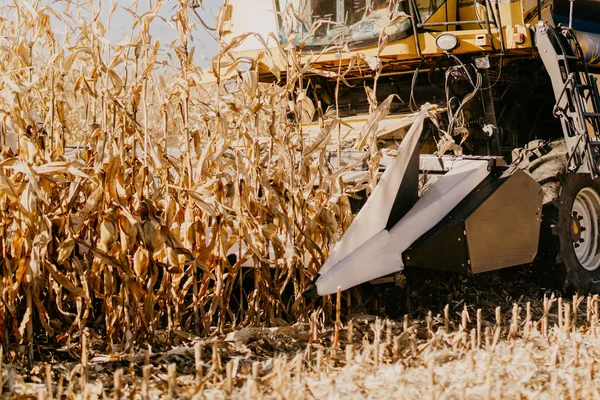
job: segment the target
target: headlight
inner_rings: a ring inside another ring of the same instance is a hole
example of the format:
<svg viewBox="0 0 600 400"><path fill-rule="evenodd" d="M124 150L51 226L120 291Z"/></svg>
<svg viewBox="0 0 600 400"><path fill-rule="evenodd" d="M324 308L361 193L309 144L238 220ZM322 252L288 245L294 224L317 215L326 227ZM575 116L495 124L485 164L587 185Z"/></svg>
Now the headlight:
<svg viewBox="0 0 600 400"><path fill-rule="evenodd" d="M436 41L436 45L441 51L449 52L459 47L459 40L455 35L446 33L437 37Z"/></svg>
<svg viewBox="0 0 600 400"><path fill-rule="evenodd" d="M251 70L254 64L254 60L248 57L241 57L237 59L236 60L237 64L236 68L239 73L247 72L247 71Z"/></svg>

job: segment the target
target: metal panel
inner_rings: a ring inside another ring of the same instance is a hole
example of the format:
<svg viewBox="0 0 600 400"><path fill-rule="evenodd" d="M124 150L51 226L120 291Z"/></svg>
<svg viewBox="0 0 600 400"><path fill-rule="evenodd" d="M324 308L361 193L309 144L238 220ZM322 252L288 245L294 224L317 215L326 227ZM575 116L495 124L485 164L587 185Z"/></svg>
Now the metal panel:
<svg viewBox="0 0 600 400"><path fill-rule="evenodd" d="M414 150L406 169L404 177L397 192L395 201L389 214L388 221L386 225L386 229L389 230L399 222L401 218L405 216L419 199L419 148L417 144L414 149Z"/></svg>
<svg viewBox="0 0 600 400"><path fill-rule="evenodd" d="M532 262L537 254L540 228L541 211L543 198L542 189L538 183L521 170L516 170L488 199L467 218L465 225L472 273L478 273Z"/></svg>
<svg viewBox="0 0 600 400"><path fill-rule="evenodd" d="M429 172L434 173L444 173L450 171L454 166L454 165L463 160L483 160L487 161L491 164L499 167L506 166L506 163L503 157L475 156L451 156L447 155L439 157L438 156L422 154L420 157L420 171L427 173Z"/></svg>
<svg viewBox="0 0 600 400"><path fill-rule="evenodd" d="M494 167L488 177L479 185L438 224L412 244L403 255L406 266L444 270L462 273L478 273L532 262L537 253L542 203L542 191L540 185L521 170L504 167Z"/></svg>
<svg viewBox="0 0 600 400"><path fill-rule="evenodd" d="M467 243L465 236L464 220L501 184L499 178L506 169L502 167L493 167L489 175L476 186L468 191L466 195L441 221L420 237L403 253L405 264L412 267L442 270L460 273L470 273ZM448 199L443 196L437 197L438 207L443 206ZM490 160L481 160L487 163Z"/></svg>
<svg viewBox="0 0 600 400"><path fill-rule="evenodd" d="M255 33L262 37L265 42L269 42L271 34L277 36L278 29L277 24L277 15L275 11L275 5L272 0L230 0L231 8L230 31L223 35L223 39L228 43L235 37L243 35L247 33ZM236 52L251 51L264 51L264 45L253 35L249 35L235 50ZM271 42L270 46L274 48L276 44Z"/></svg>
<svg viewBox="0 0 600 400"><path fill-rule="evenodd" d="M442 224L444 229L438 229L430 234L428 232L426 240L420 240L413 245L404 255L404 262L407 267L414 267L431 269L436 270L448 271L465 274L469 272L468 250L466 244L466 239L464 235L464 222L457 220L449 224L447 220Z"/></svg>

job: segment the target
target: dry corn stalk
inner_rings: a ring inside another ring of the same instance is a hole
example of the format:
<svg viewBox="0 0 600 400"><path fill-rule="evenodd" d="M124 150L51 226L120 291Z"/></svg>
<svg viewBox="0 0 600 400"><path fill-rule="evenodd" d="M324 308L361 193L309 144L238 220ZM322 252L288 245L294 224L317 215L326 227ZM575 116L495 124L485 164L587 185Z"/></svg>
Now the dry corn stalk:
<svg viewBox="0 0 600 400"><path fill-rule="evenodd" d="M151 11L140 16L128 43L111 44L107 39L107 29L97 15L98 3L65 5L73 12L79 6L91 7L91 17L84 13L75 25L43 3L20 1L0 6L0 118L2 149L0 156L0 239L2 278L0 282L0 315L7 329L0 330L1 342L28 344L32 360L35 336L44 332L57 344L93 325L101 330L111 350L129 350L135 338L172 338L175 331L194 331L206 334L241 324L274 324L278 318L306 316L304 300L299 296L326 256L331 245L352 219L344 187L325 159L325 147L306 141L298 125L288 119L289 112L302 115L302 100L289 107L290 94L303 85L304 75L312 65L300 66L295 49L279 48L272 50L288 60L286 71L272 70L287 77L281 85L259 85L255 71L241 75L241 91L234 96L222 96L219 66L240 41L223 44L212 66L218 86L201 86L203 72L195 65L188 41L191 29L185 3L180 3L173 20L179 36L172 48L177 67L160 59L161 44L148 30L164 3L158 0ZM69 27L61 43L50 24L52 14ZM254 267L246 272L254 285L249 289L240 288L242 265L253 260ZM293 285L291 301L281 299L285 285ZM275 55L265 51L267 62ZM344 83L342 72L336 79ZM236 261L229 257L235 249Z"/></svg>

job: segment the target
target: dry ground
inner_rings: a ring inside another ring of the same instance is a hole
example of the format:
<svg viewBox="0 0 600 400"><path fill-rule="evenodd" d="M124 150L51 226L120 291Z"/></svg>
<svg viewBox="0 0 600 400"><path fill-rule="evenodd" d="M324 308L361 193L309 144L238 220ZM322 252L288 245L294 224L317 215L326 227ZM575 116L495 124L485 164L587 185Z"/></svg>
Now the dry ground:
<svg viewBox="0 0 600 400"><path fill-rule="evenodd" d="M89 331L87 356L82 356L80 345L62 349L40 349L47 362L38 364L31 370L3 365L4 393L19 396L26 394L44 396L50 386L55 399L61 393L68 398L172 398L276 398L293 399L318 398L491 399L584 399L600 397L596 388L600 383L598 362L600 355L598 298L578 296L563 299L547 290L526 270L514 269L506 272L468 279L438 277L445 287L434 290L436 284L427 277L418 282L424 290L386 290L379 297L401 294L402 311L408 310L407 301L412 303L410 313L398 319L384 319L371 314L351 315L342 306L339 323L329 319L323 324L326 313L313 313L306 322L270 328L247 327L225 334L202 338L180 331L156 333L178 345L160 345L149 349L137 342L135 350L104 355L93 348L102 341ZM434 305L448 299L448 305L436 309Z"/></svg>

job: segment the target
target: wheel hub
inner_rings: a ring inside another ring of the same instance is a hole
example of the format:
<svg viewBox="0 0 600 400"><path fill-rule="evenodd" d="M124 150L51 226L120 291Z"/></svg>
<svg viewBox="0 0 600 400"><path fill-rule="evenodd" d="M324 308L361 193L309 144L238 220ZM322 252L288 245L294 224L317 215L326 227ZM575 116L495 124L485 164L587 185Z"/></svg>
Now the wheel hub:
<svg viewBox="0 0 600 400"><path fill-rule="evenodd" d="M600 266L600 247L599 243L600 213L600 196L597 191L590 187L585 187L576 195L573 205L571 215L571 237L575 253L582 267L593 272Z"/></svg>

